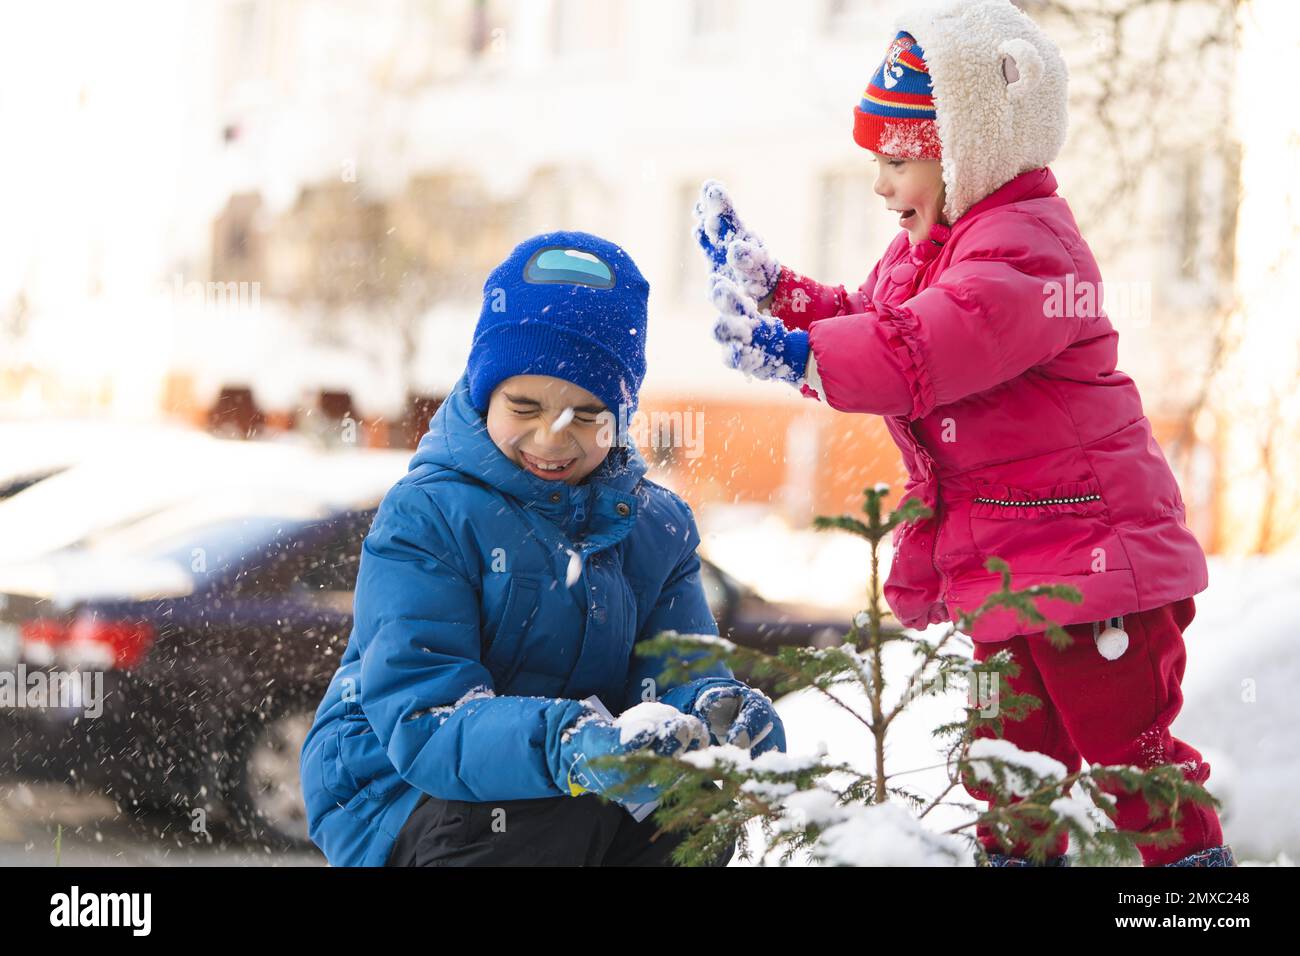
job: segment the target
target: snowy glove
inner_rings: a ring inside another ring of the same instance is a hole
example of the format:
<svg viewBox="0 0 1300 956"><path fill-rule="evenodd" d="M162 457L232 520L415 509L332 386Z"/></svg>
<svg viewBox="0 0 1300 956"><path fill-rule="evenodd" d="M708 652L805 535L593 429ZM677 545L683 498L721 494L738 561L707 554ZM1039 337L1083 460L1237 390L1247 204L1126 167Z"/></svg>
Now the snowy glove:
<svg viewBox="0 0 1300 956"><path fill-rule="evenodd" d="M590 758L613 754L625 754L646 748L661 756L668 756L709 746L708 728L697 718L660 703L646 702L630 709L614 721L593 712L580 718L561 735L560 762L565 788L572 797L588 791L603 794L619 803L634 805L658 799L657 787L642 785L630 790L618 790L625 784L625 775L616 770L604 768L598 770L591 767Z"/></svg>
<svg viewBox="0 0 1300 956"><path fill-rule="evenodd" d="M783 723L768 698L759 691L749 687L719 686L701 691L691 712L709 727L711 745L726 744L749 749L752 758L773 749L784 752L786 747Z"/></svg>
<svg viewBox="0 0 1300 956"><path fill-rule="evenodd" d="M711 298L719 313L714 330L714 337L727 347L723 360L727 365L760 379L777 379L798 387L804 382L809 352L809 338L806 330L787 330L778 318L761 316L754 301L724 275L715 274L711 281Z"/></svg>
<svg viewBox="0 0 1300 956"><path fill-rule="evenodd" d="M700 198L694 207L695 221L692 234L710 260L712 273L726 276L756 301L761 300L775 290L780 272L780 265L757 236L746 229L737 216L730 198L722 184L712 180L703 183Z"/></svg>

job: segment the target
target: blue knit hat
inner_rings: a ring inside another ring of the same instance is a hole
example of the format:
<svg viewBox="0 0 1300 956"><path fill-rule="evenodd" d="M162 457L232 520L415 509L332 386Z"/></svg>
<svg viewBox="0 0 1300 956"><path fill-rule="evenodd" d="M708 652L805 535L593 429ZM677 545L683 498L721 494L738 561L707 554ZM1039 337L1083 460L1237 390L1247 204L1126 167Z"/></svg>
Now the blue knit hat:
<svg viewBox="0 0 1300 956"><path fill-rule="evenodd" d="M645 343L649 286L630 257L617 245L588 233L561 231L536 236L523 242L486 278L482 308L467 366L471 404L485 412L495 386L510 376L532 374L559 377L590 391L618 416L621 405L628 417L636 410L639 390L645 373Z"/></svg>

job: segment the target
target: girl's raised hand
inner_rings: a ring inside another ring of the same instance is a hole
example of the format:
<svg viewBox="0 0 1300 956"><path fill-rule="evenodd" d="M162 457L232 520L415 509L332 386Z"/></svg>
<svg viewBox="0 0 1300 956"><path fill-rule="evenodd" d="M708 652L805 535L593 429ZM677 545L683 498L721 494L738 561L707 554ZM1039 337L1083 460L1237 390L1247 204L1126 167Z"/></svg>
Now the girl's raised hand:
<svg viewBox="0 0 1300 956"><path fill-rule="evenodd" d="M781 266L760 239L743 225L724 186L717 181L709 180L703 184L700 197L694 208L695 222L692 232L693 236L709 258L712 272L726 276L754 300L763 300L775 290Z"/></svg>
<svg viewBox="0 0 1300 956"><path fill-rule="evenodd" d="M714 338L725 346L724 363L755 378L781 380L797 387L803 384L809 353L808 333L803 330L787 330L778 318L760 315L757 304L725 274L717 273L710 278L710 299L719 312L714 329Z"/></svg>

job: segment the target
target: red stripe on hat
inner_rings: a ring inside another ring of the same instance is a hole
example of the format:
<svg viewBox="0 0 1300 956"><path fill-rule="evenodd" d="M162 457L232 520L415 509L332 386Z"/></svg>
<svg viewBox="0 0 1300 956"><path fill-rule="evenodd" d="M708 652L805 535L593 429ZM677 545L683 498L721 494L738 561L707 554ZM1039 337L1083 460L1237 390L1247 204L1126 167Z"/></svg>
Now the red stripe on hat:
<svg viewBox="0 0 1300 956"><path fill-rule="evenodd" d="M898 60L915 70L922 72L928 73L928 65L908 49L899 54Z"/></svg>
<svg viewBox="0 0 1300 956"><path fill-rule="evenodd" d="M866 149L884 154L914 159L941 159L942 147L935 120L930 119L898 118L884 117L866 113L855 106L854 111L855 118L853 136L856 143ZM909 151L900 152L895 144L911 144L914 148ZM882 143L889 145L888 149L881 149Z"/></svg>
<svg viewBox="0 0 1300 956"><path fill-rule="evenodd" d="M899 91L885 91L880 89L873 83L869 83L863 96L886 103L896 103L929 107L933 106L933 98L931 94L906 93Z"/></svg>

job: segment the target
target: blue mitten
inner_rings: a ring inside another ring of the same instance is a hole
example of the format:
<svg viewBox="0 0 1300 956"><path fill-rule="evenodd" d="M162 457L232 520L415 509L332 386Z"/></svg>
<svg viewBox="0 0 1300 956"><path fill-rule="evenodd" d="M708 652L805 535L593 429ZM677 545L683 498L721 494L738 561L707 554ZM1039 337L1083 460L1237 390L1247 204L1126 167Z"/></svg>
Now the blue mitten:
<svg viewBox="0 0 1300 956"><path fill-rule="evenodd" d="M624 754L647 748L661 756L669 756L709 745L708 730L699 719L663 704L647 703L630 709L616 723L594 712L580 718L560 736L560 769L564 779L564 787L572 797L589 791L601 794L620 803L634 805L649 802L658 798L657 788L646 784L630 790L619 790L625 783L625 775L617 770L603 768L598 770L589 765L591 758L613 754Z"/></svg>
<svg viewBox="0 0 1300 956"><path fill-rule="evenodd" d="M712 272L726 276L754 300L761 300L776 289L780 273L780 264L757 236L747 229L737 215L730 197L721 183L711 180L703 184L700 197L694 208L695 222L691 233L709 258Z"/></svg>
<svg viewBox="0 0 1300 956"><path fill-rule="evenodd" d="M757 690L740 684L740 686L715 686L701 691L691 712L708 726L711 744L726 744L749 749L752 758L774 749L785 752L786 746L783 724L769 698Z"/></svg>
<svg viewBox="0 0 1300 956"><path fill-rule="evenodd" d="M784 381L797 387L804 383L809 351L808 331L802 330L787 330L779 319L762 317L755 302L724 275L715 274L711 282L711 298L719 314L714 330L715 338L728 347L723 359L727 365L760 379L773 379Z"/></svg>

